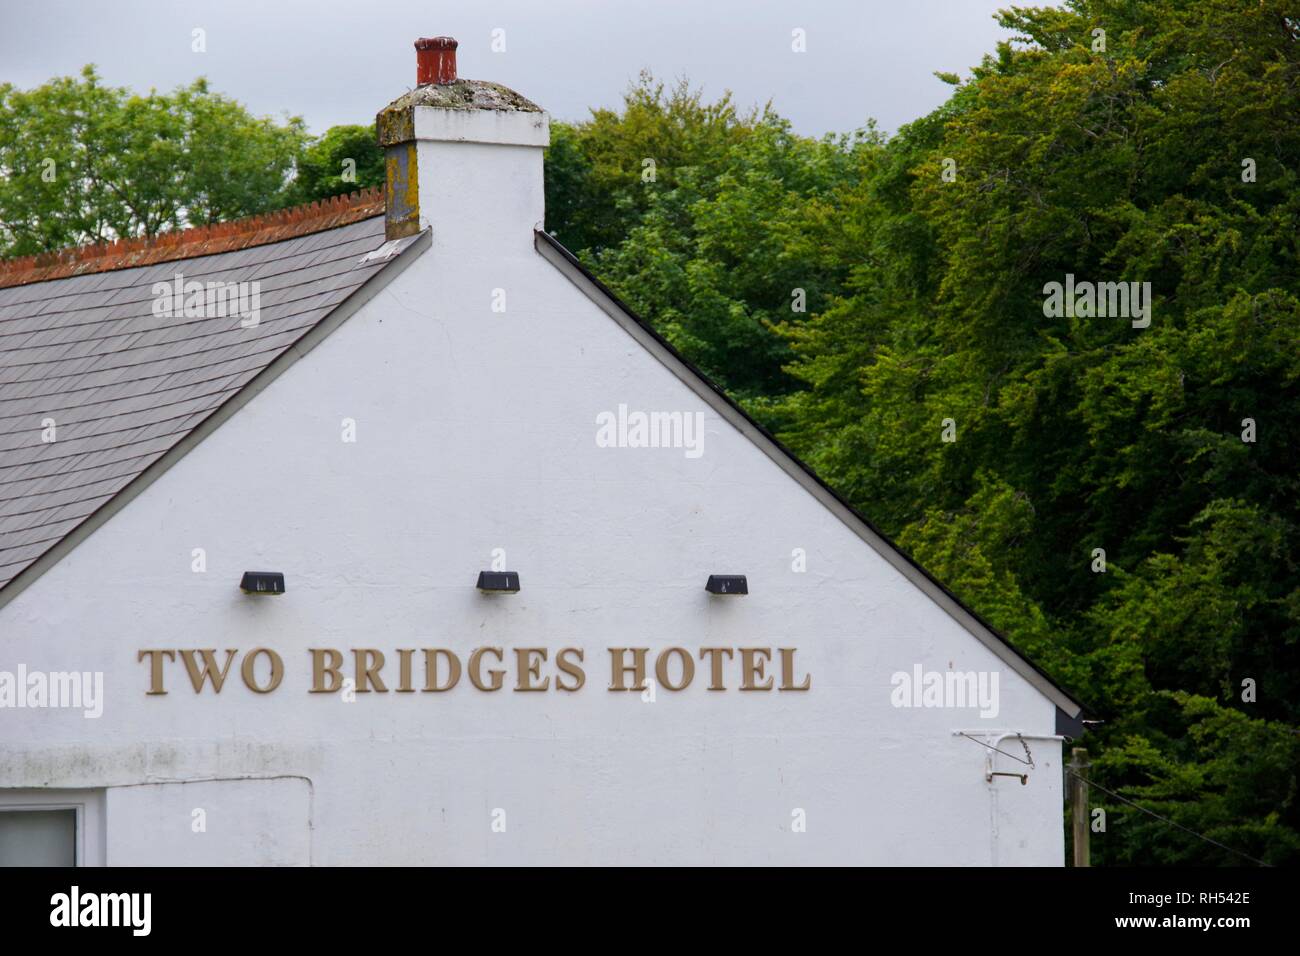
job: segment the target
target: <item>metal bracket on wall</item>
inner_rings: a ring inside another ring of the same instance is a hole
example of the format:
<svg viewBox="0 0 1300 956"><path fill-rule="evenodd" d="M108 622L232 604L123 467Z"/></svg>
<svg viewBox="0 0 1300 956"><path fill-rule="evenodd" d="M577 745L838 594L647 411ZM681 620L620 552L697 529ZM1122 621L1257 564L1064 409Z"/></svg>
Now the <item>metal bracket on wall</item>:
<svg viewBox="0 0 1300 956"><path fill-rule="evenodd" d="M994 776L1006 776L1019 778L1022 785L1027 785L1027 774L1014 773L1010 772L991 771L986 774L986 780L991 783Z"/></svg>
<svg viewBox="0 0 1300 956"><path fill-rule="evenodd" d="M1027 785L1028 773L994 771L994 754L1001 754L1025 765L1030 769L1037 769L1026 739L1051 740L1064 740L1060 735L1049 735L1027 734L1022 732L976 731L953 730L953 735L967 738L986 748L985 775L986 782L991 784L995 776L1007 776L1020 778L1022 785ZM1024 751L1024 759L997 746L1010 738L1017 738ZM991 743L982 738L993 738Z"/></svg>

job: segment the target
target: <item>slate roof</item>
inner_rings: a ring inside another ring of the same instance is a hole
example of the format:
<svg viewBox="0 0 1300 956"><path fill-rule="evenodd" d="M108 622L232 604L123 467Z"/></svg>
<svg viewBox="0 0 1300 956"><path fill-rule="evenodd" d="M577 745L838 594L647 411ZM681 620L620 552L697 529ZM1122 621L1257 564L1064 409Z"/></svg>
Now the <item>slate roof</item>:
<svg viewBox="0 0 1300 956"><path fill-rule="evenodd" d="M160 243L137 243L1 267L0 310L0 590L141 474L392 260L360 261L385 243L382 201L358 204L354 195L350 204L314 207L321 215L290 214L253 221L252 226L197 230ZM200 318L154 316L153 284L173 281L178 272L188 281L259 282L260 314L256 327L243 328L239 316ZM161 259L149 265L121 269L123 261ZM43 441L48 419L54 419L56 441ZM76 272L64 278L31 281L39 275ZM214 247L232 251L193 255ZM292 238L264 241L287 232Z"/></svg>

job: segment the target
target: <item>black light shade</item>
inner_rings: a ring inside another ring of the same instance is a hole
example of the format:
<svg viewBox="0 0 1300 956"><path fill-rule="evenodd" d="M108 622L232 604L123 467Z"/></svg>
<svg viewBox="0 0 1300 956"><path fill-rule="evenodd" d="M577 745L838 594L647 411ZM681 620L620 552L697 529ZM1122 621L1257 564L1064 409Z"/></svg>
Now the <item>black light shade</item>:
<svg viewBox="0 0 1300 956"><path fill-rule="evenodd" d="M267 594L276 595L286 593L284 574L279 572L245 571L241 580L240 587L247 594Z"/></svg>
<svg viewBox="0 0 1300 956"><path fill-rule="evenodd" d="M478 577L477 588L486 592L498 592L512 593L520 591L520 581L518 572L503 572L481 571Z"/></svg>
<svg viewBox="0 0 1300 956"><path fill-rule="evenodd" d="M720 595L744 595L748 594L746 575L715 575L709 576L705 589L710 593Z"/></svg>

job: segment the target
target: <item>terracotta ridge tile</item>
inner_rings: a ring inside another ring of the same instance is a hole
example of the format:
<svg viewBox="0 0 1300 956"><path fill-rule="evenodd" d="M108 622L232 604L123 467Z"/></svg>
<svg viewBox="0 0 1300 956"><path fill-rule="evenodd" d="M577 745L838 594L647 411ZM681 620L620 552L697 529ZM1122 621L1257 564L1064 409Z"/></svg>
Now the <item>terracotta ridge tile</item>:
<svg viewBox="0 0 1300 956"><path fill-rule="evenodd" d="M81 246L0 261L0 289L55 279L104 272L239 250L308 235L384 214L383 187L374 187L299 206L231 221L166 232L157 236L121 239L111 243Z"/></svg>

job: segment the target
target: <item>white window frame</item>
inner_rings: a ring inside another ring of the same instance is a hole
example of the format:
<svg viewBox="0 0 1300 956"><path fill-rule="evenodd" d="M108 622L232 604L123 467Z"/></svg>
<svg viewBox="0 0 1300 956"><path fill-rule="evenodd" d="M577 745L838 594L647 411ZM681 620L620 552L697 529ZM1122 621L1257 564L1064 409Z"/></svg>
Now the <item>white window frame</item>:
<svg viewBox="0 0 1300 956"><path fill-rule="evenodd" d="M95 789L0 789L0 813L42 810L76 810L75 857L77 867L105 866L106 844L104 801L104 791Z"/></svg>

